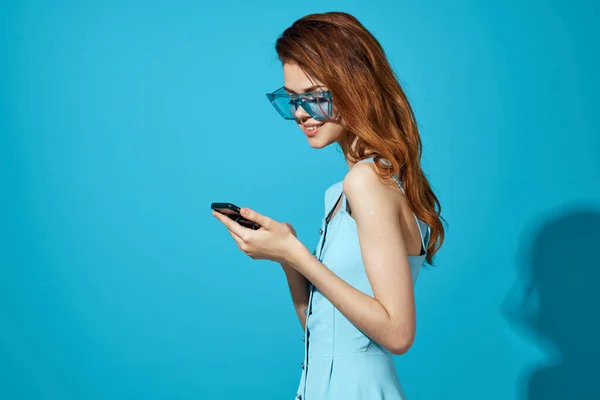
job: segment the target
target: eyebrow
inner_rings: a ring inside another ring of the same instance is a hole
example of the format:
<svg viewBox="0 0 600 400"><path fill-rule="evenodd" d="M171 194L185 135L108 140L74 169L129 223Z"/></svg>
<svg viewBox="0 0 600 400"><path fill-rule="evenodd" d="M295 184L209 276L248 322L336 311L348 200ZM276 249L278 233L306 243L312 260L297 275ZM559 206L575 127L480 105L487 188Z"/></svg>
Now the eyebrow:
<svg viewBox="0 0 600 400"><path fill-rule="evenodd" d="M303 89L304 90L302 93L310 92L315 90L316 88L325 87L324 85L317 85L313 86ZM284 86L284 89L289 92L297 94L296 92Z"/></svg>

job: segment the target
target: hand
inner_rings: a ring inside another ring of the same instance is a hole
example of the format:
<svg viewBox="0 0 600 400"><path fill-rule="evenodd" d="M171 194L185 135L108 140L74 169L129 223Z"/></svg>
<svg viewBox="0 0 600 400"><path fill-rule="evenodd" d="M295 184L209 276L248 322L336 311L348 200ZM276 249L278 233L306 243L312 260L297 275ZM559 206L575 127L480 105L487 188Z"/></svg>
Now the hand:
<svg viewBox="0 0 600 400"><path fill-rule="evenodd" d="M261 229L255 230L244 227L226 216L214 211L212 213L227 229L237 244L240 250L253 259L265 259L275 261L281 263L286 263L291 254L293 244L298 241L296 237L296 233L292 226L288 223L281 223L247 208L241 208L241 212L242 216L261 225Z"/></svg>
<svg viewBox="0 0 600 400"><path fill-rule="evenodd" d="M295 230L290 223L286 222L282 223L287 226L290 230L294 237L297 237L297 234Z"/></svg>

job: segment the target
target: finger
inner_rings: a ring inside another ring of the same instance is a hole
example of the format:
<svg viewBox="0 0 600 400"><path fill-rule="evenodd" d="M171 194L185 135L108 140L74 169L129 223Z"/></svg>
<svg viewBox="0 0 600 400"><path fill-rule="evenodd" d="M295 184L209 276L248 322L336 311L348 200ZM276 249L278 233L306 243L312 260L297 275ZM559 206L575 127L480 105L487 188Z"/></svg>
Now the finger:
<svg viewBox="0 0 600 400"><path fill-rule="evenodd" d="M229 231L229 232L236 243L240 251L247 255L253 259L256 259L250 252L249 246L243 239L238 236L233 232Z"/></svg>
<svg viewBox="0 0 600 400"><path fill-rule="evenodd" d="M239 245L241 245L243 242L244 244L244 240L235 233L230 230L228 230L229 233L232 237L235 242Z"/></svg>
<svg viewBox="0 0 600 400"><path fill-rule="evenodd" d="M246 218L252 221L257 223L263 227L268 229L272 220L268 217L264 216L253 210L246 207L242 207L240 211L241 215Z"/></svg>
<svg viewBox="0 0 600 400"><path fill-rule="evenodd" d="M243 238L244 236L244 230L248 229L246 228L245 228L239 224L228 217L223 215L219 212L213 211L212 214L222 223L226 226L228 230L236 234L238 237Z"/></svg>

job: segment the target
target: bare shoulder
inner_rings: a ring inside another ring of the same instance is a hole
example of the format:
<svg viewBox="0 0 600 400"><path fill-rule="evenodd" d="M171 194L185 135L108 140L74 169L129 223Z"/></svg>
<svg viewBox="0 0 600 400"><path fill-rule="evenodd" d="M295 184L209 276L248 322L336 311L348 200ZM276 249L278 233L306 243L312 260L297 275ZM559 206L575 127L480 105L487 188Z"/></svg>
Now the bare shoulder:
<svg viewBox="0 0 600 400"><path fill-rule="evenodd" d="M407 254L416 256L421 253L421 238L418 226L404 194L395 180L391 178L384 180L380 179L371 163L361 163L354 166L347 174L344 180L344 191L351 209L352 215L360 231L377 236L382 235L396 238L395 244L400 240L406 240ZM394 215L399 219L389 217Z"/></svg>
<svg viewBox="0 0 600 400"><path fill-rule="evenodd" d="M355 203L357 204L365 202L386 203L393 207L399 205L398 198L399 194L403 194L393 179L381 180L378 176L372 164L372 163L358 163L347 173L344 179L343 186L344 192L351 204Z"/></svg>
<svg viewBox="0 0 600 400"><path fill-rule="evenodd" d="M347 197L353 197L353 198L373 195L377 196L385 193L387 197L395 193L402 193L402 192L396 183L393 178L383 180L378 177L372 163L365 163L367 162L357 164L347 173L344 179L344 191ZM393 196L392 197L397 198L397 196Z"/></svg>

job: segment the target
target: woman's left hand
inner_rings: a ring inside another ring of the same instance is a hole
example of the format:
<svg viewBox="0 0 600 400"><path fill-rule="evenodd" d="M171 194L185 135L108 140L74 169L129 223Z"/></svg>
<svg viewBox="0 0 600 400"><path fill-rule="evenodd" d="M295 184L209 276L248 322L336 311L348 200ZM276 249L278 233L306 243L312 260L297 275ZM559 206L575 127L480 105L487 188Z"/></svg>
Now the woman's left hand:
<svg viewBox="0 0 600 400"><path fill-rule="evenodd" d="M241 208L241 213L243 217L259 224L262 228L255 230L243 226L226 216L213 210L212 213L228 230L242 252L254 259L266 259L282 263L288 261L294 246L298 241L295 236L295 232L289 223L281 223L247 208Z"/></svg>

